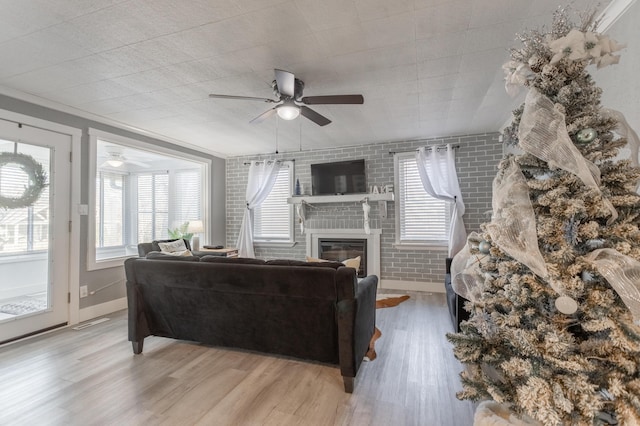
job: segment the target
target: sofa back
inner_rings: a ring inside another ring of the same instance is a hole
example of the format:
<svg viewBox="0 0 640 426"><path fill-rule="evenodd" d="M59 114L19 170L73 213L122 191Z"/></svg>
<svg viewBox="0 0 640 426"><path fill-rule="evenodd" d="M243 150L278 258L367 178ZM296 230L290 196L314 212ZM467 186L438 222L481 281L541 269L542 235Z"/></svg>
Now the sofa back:
<svg viewBox="0 0 640 426"><path fill-rule="evenodd" d="M219 262L184 262L131 258L125 262L129 303L144 316L138 323L147 328L143 333L196 341L216 345L227 346L280 354L338 364L338 339L336 317L336 302L345 298L353 298L356 284L355 270L346 267L332 268L328 267L252 264L231 261Z"/></svg>

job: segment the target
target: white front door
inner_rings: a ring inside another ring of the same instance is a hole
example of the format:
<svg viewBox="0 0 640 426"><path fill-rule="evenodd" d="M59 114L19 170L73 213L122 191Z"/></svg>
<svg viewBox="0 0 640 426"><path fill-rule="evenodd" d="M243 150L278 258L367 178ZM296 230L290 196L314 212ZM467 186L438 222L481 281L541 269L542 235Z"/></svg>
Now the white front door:
<svg viewBox="0 0 640 426"><path fill-rule="evenodd" d="M0 343L66 324L69 320L69 274L70 172L71 136L0 120Z"/></svg>

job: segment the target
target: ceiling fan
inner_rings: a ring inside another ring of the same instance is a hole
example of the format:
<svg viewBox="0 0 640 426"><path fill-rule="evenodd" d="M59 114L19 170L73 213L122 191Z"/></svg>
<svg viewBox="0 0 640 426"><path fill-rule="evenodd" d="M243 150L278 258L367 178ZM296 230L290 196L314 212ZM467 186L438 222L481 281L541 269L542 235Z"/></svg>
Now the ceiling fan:
<svg viewBox="0 0 640 426"><path fill-rule="evenodd" d="M272 83L273 92L277 99L254 97L213 94L208 95L212 98L251 100L277 104L273 108L268 110L250 121L250 123L259 123L272 116L277 113L280 118L287 120L292 120L301 115L321 126L331 123L331 120L311 109L306 105L341 104L363 104L364 100L362 95L337 95L311 96L303 97L304 82L296 78L293 73L283 70L275 69L275 79Z"/></svg>
<svg viewBox="0 0 640 426"><path fill-rule="evenodd" d="M101 167L110 166L115 168L120 167L124 164L131 164L146 168L150 166L146 163L135 160L129 159L123 155L122 148L115 146L109 146L105 148L107 155L105 161L101 165Z"/></svg>

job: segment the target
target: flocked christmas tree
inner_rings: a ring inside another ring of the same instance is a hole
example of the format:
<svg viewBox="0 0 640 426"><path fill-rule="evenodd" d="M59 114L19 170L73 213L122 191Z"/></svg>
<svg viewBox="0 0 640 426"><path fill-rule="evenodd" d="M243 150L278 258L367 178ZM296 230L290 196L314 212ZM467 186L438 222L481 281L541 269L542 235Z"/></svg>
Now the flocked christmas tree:
<svg viewBox="0 0 640 426"><path fill-rule="evenodd" d="M470 320L462 324L462 333L448 335L457 358L465 364L460 399L497 401L522 418L545 425L640 424L640 280L640 197L636 192L640 171L634 161L619 159L619 151L628 144L637 157L637 139L620 114L600 106L600 92L588 70L619 62L615 52L623 48L608 37L596 32L592 14L573 26L565 9L557 10L551 29L530 31L519 36L522 47L512 50L511 61L506 65L508 91L519 85L527 87L526 101L514 113L512 124L505 134L525 153L507 156L500 162L493 189L493 215L478 234L472 234L465 249L455 257L452 269L455 290L469 299Z"/></svg>

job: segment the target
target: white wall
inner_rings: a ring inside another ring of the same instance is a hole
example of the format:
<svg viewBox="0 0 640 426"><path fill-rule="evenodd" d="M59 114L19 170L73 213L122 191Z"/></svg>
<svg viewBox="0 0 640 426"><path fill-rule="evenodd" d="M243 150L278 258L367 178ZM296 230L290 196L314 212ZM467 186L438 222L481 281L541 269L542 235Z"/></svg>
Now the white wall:
<svg viewBox="0 0 640 426"><path fill-rule="evenodd" d="M606 67L599 70L594 66L590 66L590 71L596 83L603 91L601 101L602 107L618 110L623 113L631 126L636 132L640 132L640 27L637 23L640 19L640 2L635 2L615 23L607 32L610 37L620 43L624 43L628 46L621 51L621 58L619 64Z"/></svg>

